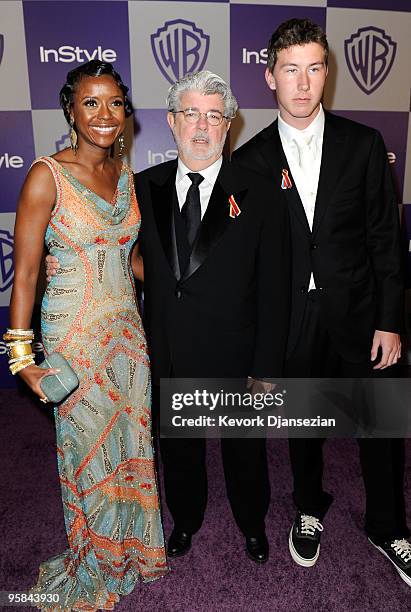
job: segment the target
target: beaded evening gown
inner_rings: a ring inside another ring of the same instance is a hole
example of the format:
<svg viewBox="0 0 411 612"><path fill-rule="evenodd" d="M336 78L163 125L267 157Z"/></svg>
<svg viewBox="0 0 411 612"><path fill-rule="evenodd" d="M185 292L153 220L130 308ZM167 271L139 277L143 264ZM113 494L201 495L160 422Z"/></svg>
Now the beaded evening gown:
<svg viewBox="0 0 411 612"><path fill-rule="evenodd" d="M73 610L112 609L119 596L130 593L138 580L149 581L164 575L167 570L151 437L150 376L145 336L137 309L129 256L140 226L140 215L135 195L131 170L124 164L111 204L85 187L54 159L43 157L36 160L46 163L52 172L56 183L57 197L45 238L47 249L60 260L60 268L47 287L42 305L42 337L46 353L61 352L79 376L80 386L63 404L55 408L58 464L69 547L67 551L41 564L38 582L32 593L60 595L54 609ZM53 604L45 603L42 607L53 608Z"/></svg>

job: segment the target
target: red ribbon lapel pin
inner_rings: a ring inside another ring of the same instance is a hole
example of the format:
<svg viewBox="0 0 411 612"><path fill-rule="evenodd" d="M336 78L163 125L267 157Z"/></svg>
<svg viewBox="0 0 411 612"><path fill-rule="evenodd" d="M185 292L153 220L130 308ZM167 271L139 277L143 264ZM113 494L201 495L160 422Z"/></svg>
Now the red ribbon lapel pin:
<svg viewBox="0 0 411 612"><path fill-rule="evenodd" d="M292 183L288 173L288 171L287 169L283 169L282 172L282 176L281 187L283 190L292 188Z"/></svg>
<svg viewBox="0 0 411 612"><path fill-rule="evenodd" d="M230 217L234 219L240 215L241 211L233 195L230 195L229 198L230 209L229 212Z"/></svg>

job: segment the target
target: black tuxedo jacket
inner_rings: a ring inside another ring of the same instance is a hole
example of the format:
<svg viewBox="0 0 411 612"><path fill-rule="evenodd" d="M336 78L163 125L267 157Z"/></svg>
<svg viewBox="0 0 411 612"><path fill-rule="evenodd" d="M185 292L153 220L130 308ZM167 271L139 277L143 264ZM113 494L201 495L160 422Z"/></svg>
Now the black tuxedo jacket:
<svg viewBox="0 0 411 612"><path fill-rule="evenodd" d="M304 210L283 150L276 120L235 152L232 158L246 168L266 175L274 183L277 194L282 191L287 198L290 221L292 248L292 303L288 355L292 352L298 339L305 307L311 271L320 294L323 318L336 349L345 359L354 363L369 359L374 329L399 332L402 324L403 296L398 209L383 141L376 130L326 112L321 167L312 232L309 227ZM282 169L288 170L293 187L281 190Z"/></svg>
<svg viewBox="0 0 411 612"><path fill-rule="evenodd" d="M177 159L148 169L136 175L136 187L142 218L140 246L144 261L145 278L144 289L144 316L154 381L158 382L160 377L241 377L249 375L257 377L281 376L285 353L289 312L289 224L283 193L275 194L273 185L263 177L238 169L234 164L224 161L213 190L186 268L182 270L179 262L174 204L176 200L175 183ZM229 195L234 195L241 212L236 218L230 218Z"/></svg>

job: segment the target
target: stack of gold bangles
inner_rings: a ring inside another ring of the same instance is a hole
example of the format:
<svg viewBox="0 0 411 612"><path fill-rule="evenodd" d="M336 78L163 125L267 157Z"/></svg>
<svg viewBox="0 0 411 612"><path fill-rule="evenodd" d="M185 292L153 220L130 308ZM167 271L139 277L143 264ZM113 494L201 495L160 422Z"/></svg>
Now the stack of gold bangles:
<svg viewBox="0 0 411 612"><path fill-rule="evenodd" d="M34 354L32 351L32 342L34 338L33 330L15 329L7 329L7 330L3 337L7 347L9 359L9 368L12 374L14 375L28 366L34 364Z"/></svg>

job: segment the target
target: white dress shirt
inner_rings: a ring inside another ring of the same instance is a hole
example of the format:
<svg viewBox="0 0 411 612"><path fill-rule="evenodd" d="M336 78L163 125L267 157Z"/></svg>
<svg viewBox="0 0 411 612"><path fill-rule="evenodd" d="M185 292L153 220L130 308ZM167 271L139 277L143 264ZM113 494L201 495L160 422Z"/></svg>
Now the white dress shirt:
<svg viewBox="0 0 411 612"><path fill-rule="evenodd" d="M210 197L223 161L222 155L220 158L208 167L198 172L200 174L205 178L199 185L201 212L201 219L202 219L207 209ZM180 211L184 205L189 187L191 186L192 182L187 174L193 171L188 168L179 157L175 183Z"/></svg>
<svg viewBox="0 0 411 612"><path fill-rule="evenodd" d="M323 108L320 104L320 110L314 119L307 128L300 130L286 123L279 113L278 120L278 126L281 142L297 189L302 202L309 226L312 230L321 164L323 138L325 118ZM311 274L309 290L315 289L313 274Z"/></svg>

